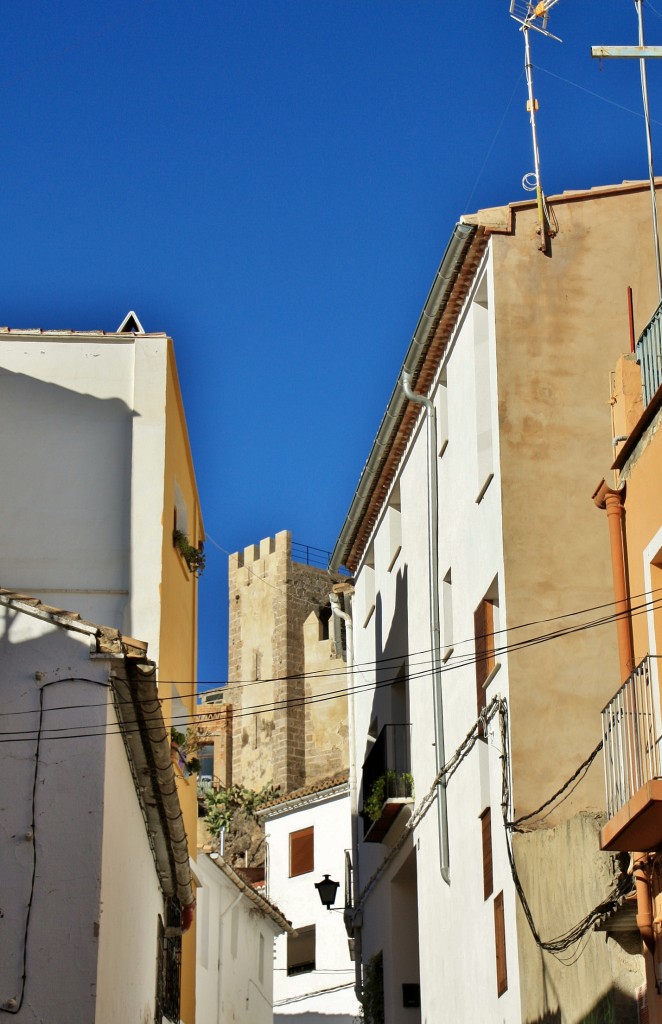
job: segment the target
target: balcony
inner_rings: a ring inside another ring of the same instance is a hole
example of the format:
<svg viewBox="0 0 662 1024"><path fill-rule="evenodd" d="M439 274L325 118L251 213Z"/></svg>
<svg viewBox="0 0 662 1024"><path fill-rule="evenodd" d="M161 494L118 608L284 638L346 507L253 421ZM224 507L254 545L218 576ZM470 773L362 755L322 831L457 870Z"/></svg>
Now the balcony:
<svg viewBox="0 0 662 1024"><path fill-rule="evenodd" d="M394 822L404 807L413 803L413 781L411 773L410 740L411 725L407 724L383 726L363 766L362 775L363 806L361 812L364 822L364 842L382 842Z"/></svg>
<svg viewBox="0 0 662 1024"><path fill-rule="evenodd" d="M654 688L650 657L646 657L626 681L602 712L603 745L608 821L601 833L601 849L608 851L647 851L662 847L662 781L660 767L660 723L653 692Z"/></svg>
<svg viewBox="0 0 662 1024"><path fill-rule="evenodd" d="M643 401L644 409L648 406L655 394L662 384L662 303L660 305L647 325L636 344L636 357L641 369L643 393Z"/></svg>

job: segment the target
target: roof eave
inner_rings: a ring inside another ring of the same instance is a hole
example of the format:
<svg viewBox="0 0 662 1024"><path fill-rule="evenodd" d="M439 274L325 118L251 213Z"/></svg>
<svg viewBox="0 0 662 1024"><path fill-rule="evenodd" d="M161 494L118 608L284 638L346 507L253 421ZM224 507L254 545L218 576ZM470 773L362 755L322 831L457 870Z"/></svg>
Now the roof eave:
<svg viewBox="0 0 662 1024"><path fill-rule="evenodd" d="M400 384L402 370L411 375L413 386L429 388L433 374L423 372L435 340L439 341L435 355L441 356L451 330L439 331L445 313L449 313L451 329L461 308L464 295L454 296L456 283L471 249L480 257L488 241L489 231L485 226L460 222L455 225L406 354L402 367L368 458L360 477L353 500L333 551L329 568L335 572L343 564L353 573L356 569L370 532L394 475L401 454L420 412L420 406L408 403ZM401 443L394 452L394 442L399 437ZM478 261L472 261L472 278Z"/></svg>

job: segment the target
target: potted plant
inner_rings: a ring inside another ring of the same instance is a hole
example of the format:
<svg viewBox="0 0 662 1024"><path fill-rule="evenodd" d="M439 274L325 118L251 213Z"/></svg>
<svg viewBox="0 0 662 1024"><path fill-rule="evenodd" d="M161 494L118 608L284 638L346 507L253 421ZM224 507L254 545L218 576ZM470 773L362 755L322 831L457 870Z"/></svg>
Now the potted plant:
<svg viewBox="0 0 662 1024"><path fill-rule="evenodd" d="M369 795L363 805L363 814L374 822L379 820L386 799L393 798L413 798L413 776L408 772L400 772L390 769L375 780Z"/></svg>
<svg viewBox="0 0 662 1024"><path fill-rule="evenodd" d="M200 577L204 571L206 560L203 542L199 543L198 548L191 544L186 533L176 528L173 532L173 543L184 559L189 570L195 577Z"/></svg>

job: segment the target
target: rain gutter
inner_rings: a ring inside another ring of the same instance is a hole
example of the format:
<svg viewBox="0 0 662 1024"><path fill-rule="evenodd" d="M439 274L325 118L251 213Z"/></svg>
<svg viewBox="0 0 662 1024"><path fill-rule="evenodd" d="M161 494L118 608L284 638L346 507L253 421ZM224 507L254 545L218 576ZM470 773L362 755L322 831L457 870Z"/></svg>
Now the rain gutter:
<svg viewBox="0 0 662 1024"><path fill-rule="evenodd" d="M162 890L167 897L176 896L184 909L195 905L194 885L190 865L187 839L171 756L169 731L164 722L155 679L155 664L145 659L125 658L126 672L113 674L112 681L115 707L145 822Z"/></svg>
<svg viewBox="0 0 662 1024"><path fill-rule="evenodd" d="M331 558L329 569L335 572L347 559L358 527L362 521L382 468L385 455L388 451L396 434L409 401L401 389L400 373L367 461L361 474L355 494ZM475 225L457 223L454 229L432 285L405 357L402 368L415 382L432 333L451 295L459 272L472 239L477 230Z"/></svg>

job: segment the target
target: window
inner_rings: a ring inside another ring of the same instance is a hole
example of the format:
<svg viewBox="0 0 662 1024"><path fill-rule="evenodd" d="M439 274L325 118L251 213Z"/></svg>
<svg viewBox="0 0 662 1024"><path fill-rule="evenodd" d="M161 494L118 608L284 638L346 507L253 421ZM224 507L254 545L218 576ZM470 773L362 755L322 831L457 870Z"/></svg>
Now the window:
<svg viewBox="0 0 662 1024"><path fill-rule="evenodd" d="M188 516L186 503L181 489L176 480L174 483L174 529L179 531L188 536Z"/></svg>
<svg viewBox="0 0 662 1024"><path fill-rule="evenodd" d="M314 868L314 827L310 827L290 833L290 878L312 872Z"/></svg>
<svg viewBox="0 0 662 1024"><path fill-rule="evenodd" d="M482 839L483 873L484 893L484 899L487 900L493 891L493 872L492 849L491 816L491 808L486 808L480 816Z"/></svg>
<svg viewBox="0 0 662 1024"><path fill-rule="evenodd" d="M473 321L476 421L476 442L478 494L476 500L477 504L481 501L493 477L492 401L490 353L490 318L488 300L487 278L485 274L479 285L471 308Z"/></svg>
<svg viewBox="0 0 662 1024"><path fill-rule="evenodd" d="M288 935L287 944L287 972L289 976L315 971L315 925L297 928L297 936Z"/></svg>
<svg viewBox="0 0 662 1024"><path fill-rule="evenodd" d="M437 395L438 457L442 457L448 444L449 436L448 397L448 391L447 372L444 367L440 377Z"/></svg>
<svg viewBox="0 0 662 1024"><path fill-rule="evenodd" d="M394 567L401 549L401 519L399 489L396 496L392 496L384 518L384 528L386 533L388 546L388 558L387 571L391 572Z"/></svg>
<svg viewBox="0 0 662 1024"><path fill-rule="evenodd" d="M494 634L494 602L486 597L480 603L474 614L475 656L477 711L479 715L486 706L486 688L487 682L495 667Z"/></svg>
<svg viewBox="0 0 662 1024"><path fill-rule="evenodd" d="M265 941L264 934L260 932L259 939L258 962L258 979L261 984L264 982L265 952Z"/></svg>
<svg viewBox="0 0 662 1024"><path fill-rule="evenodd" d="M452 591L452 573L450 567L443 579L442 586L443 635L443 660L447 661L453 650L453 614Z"/></svg>
<svg viewBox="0 0 662 1024"><path fill-rule="evenodd" d="M319 625L319 640L329 640L329 624L332 616L332 612L330 604L319 607L317 614Z"/></svg>
<svg viewBox="0 0 662 1024"><path fill-rule="evenodd" d="M373 566L365 564L361 571L361 586L357 588L357 602L358 608L357 621L362 622L363 628L367 627L374 613L376 605L375 598L375 571Z"/></svg>
<svg viewBox="0 0 662 1024"><path fill-rule="evenodd" d="M505 927L503 897L503 892L501 892L495 897L494 904L495 940L497 991L499 997L508 989L507 973Z"/></svg>
<svg viewBox="0 0 662 1024"><path fill-rule="evenodd" d="M159 915L158 924L156 1011L155 1018L157 1024L161 1024L164 1017L170 1020L179 1020L180 1004L181 917L181 908L177 898L166 898L164 906L165 927L163 919Z"/></svg>

